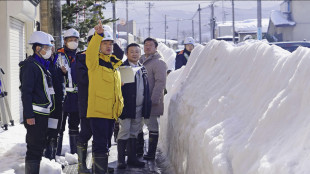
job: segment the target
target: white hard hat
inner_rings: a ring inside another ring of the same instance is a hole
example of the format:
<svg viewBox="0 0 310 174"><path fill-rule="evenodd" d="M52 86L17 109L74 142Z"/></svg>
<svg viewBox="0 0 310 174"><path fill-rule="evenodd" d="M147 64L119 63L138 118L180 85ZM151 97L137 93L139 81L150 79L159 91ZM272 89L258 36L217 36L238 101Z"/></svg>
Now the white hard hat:
<svg viewBox="0 0 310 174"><path fill-rule="evenodd" d="M109 31L104 31L104 39L103 37L102 41L109 40L114 41L113 36Z"/></svg>
<svg viewBox="0 0 310 174"><path fill-rule="evenodd" d="M104 32L105 31L109 31L107 32L113 33L113 31L110 26L107 25L103 25ZM91 29L90 29L87 35L87 37L94 35L95 31L95 29L93 28Z"/></svg>
<svg viewBox="0 0 310 174"><path fill-rule="evenodd" d="M51 42L54 42L55 41L52 35L48 33L47 33L49 37Z"/></svg>
<svg viewBox="0 0 310 174"><path fill-rule="evenodd" d="M28 42L30 44L38 44L52 46L50 39L50 38L47 33L40 31L37 31L33 32Z"/></svg>
<svg viewBox="0 0 310 174"><path fill-rule="evenodd" d="M95 32L95 29L93 28L91 29L90 29L87 35L87 39L89 36L93 36Z"/></svg>
<svg viewBox="0 0 310 174"><path fill-rule="evenodd" d="M195 44L195 40L191 37L187 37L184 41L184 45L189 44L195 45L193 44Z"/></svg>
<svg viewBox="0 0 310 174"><path fill-rule="evenodd" d="M71 28L67 30L64 32L64 38L70 37L74 37L79 38L80 36L78 31L73 28Z"/></svg>
<svg viewBox="0 0 310 174"><path fill-rule="evenodd" d="M112 28L108 25L103 25L104 31L109 31L107 32L113 33L113 32Z"/></svg>

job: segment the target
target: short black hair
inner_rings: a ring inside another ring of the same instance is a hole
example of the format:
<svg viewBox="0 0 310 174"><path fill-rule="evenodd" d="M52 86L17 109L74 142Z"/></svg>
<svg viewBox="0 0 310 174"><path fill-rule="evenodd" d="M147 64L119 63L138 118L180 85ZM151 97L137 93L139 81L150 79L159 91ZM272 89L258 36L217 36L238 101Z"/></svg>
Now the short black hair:
<svg viewBox="0 0 310 174"><path fill-rule="evenodd" d="M131 47L139 47L140 49L140 45L139 45L136 43L133 43L129 44L126 48L126 53L128 53L128 49Z"/></svg>
<svg viewBox="0 0 310 174"><path fill-rule="evenodd" d="M43 45L42 44L34 43L32 46L33 53L37 52L36 51L36 47L38 46L42 47Z"/></svg>
<svg viewBox="0 0 310 174"><path fill-rule="evenodd" d="M153 41L155 45L155 48L157 48L158 44L157 40L154 38L149 37L144 40L144 45L146 41Z"/></svg>

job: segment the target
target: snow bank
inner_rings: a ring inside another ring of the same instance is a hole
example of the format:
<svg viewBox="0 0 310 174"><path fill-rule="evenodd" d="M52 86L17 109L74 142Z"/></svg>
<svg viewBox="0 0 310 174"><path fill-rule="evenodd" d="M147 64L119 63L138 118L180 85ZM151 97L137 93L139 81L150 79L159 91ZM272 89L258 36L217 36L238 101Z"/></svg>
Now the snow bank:
<svg viewBox="0 0 310 174"><path fill-rule="evenodd" d="M168 67L168 70L174 70L175 68L175 63L176 53L173 49L168 47L163 43L159 43L158 47L157 48L158 52L163 56L166 63Z"/></svg>
<svg viewBox="0 0 310 174"><path fill-rule="evenodd" d="M199 46L194 49L187 66L173 72L168 77L167 86L168 93L165 97L165 112L160 121L160 142L159 146L170 163L170 167L175 168L175 173L212 174L270 174L279 173L283 174L300 173L310 173L310 168L308 164L310 151L310 106L310 82L308 78L310 74L310 49L304 48L298 48L295 52L290 53L276 46L270 46L263 42L250 43L237 47L232 46L226 42L213 40L204 47Z"/></svg>
<svg viewBox="0 0 310 174"><path fill-rule="evenodd" d="M17 125L10 127L8 131L0 131L0 174L23 174L25 170L25 165L26 145L25 140L26 134L26 130L22 124L17 124ZM68 132L65 130L64 134L62 154L65 154L65 157L56 157L58 162L55 162L55 160L50 160L43 157L41 161L40 168L40 173L49 174L62 174L62 169L61 164L65 165L77 163L77 154L72 155L67 153L69 150L69 143Z"/></svg>

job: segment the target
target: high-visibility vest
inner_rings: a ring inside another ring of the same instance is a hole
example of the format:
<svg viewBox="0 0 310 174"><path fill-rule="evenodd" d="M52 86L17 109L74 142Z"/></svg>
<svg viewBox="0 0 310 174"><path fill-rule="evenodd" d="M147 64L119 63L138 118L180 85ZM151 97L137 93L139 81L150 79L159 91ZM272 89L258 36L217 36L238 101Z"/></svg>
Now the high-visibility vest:
<svg viewBox="0 0 310 174"><path fill-rule="evenodd" d="M61 56L59 60L61 62L60 65L65 67L68 72L67 73L67 78L65 79L66 87L66 92L68 92L77 93L78 89L77 84L74 83L72 79L70 64L71 64L69 59L63 50L59 50L58 54L59 53L61 53Z"/></svg>
<svg viewBox="0 0 310 174"><path fill-rule="evenodd" d="M44 89L45 94L48 100L48 103L42 104L40 104L32 103L33 111L35 113L44 115L48 115L53 111L55 106L54 105L54 94L55 94L52 83L51 76L50 74L46 74L41 67L41 66L36 63L35 63L39 68L40 69L42 74L42 78ZM49 73L48 71L47 69L47 73ZM53 109L52 107L53 105Z"/></svg>

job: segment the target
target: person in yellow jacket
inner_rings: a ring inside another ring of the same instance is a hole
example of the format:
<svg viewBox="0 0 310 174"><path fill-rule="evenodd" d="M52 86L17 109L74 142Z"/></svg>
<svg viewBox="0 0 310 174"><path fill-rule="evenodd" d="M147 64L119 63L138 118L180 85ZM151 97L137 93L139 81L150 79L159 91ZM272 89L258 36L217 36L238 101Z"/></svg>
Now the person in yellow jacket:
<svg viewBox="0 0 310 174"><path fill-rule="evenodd" d="M107 173L108 167L108 156L109 148L111 145L111 141L115 120L121 115L123 107L123 99L121 89L121 81L120 72L116 69L123 63L116 56L112 55L113 47L113 42L114 42L112 34L104 30L100 20L99 23L95 28L95 33L88 46L86 53L86 64L88 69L89 83L88 105L87 112L87 116L90 120L90 124L93 136L92 148L93 166L93 173Z"/></svg>

